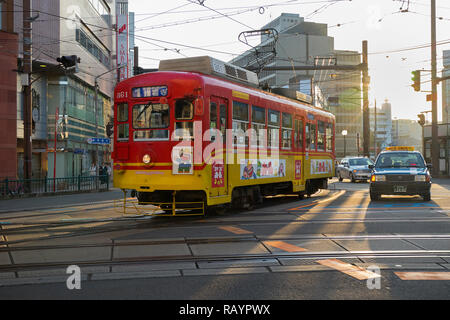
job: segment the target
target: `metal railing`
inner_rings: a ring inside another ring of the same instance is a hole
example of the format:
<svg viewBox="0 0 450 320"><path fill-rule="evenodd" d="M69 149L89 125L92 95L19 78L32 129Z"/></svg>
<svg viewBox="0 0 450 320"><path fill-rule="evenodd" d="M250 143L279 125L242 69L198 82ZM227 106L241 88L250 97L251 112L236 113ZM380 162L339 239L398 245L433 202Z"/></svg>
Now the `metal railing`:
<svg viewBox="0 0 450 320"><path fill-rule="evenodd" d="M20 197L26 195L34 195L54 193L75 192L82 192L94 190L109 190L110 185L109 176L105 175L99 176L82 176L58 178L30 179L10 179L6 178L0 180L0 198L5 199L5 198Z"/></svg>

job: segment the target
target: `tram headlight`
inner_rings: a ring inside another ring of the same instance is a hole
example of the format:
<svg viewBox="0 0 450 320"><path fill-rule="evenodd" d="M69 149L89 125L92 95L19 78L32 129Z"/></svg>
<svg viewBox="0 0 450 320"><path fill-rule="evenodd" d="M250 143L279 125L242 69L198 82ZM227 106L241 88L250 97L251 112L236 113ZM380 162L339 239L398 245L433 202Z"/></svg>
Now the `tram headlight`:
<svg viewBox="0 0 450 320"><path fill-rule="evenodd" d="M151 162L151 158L150 155L146 154L145 154L142 159L143 163L148 164Z"/></svg>

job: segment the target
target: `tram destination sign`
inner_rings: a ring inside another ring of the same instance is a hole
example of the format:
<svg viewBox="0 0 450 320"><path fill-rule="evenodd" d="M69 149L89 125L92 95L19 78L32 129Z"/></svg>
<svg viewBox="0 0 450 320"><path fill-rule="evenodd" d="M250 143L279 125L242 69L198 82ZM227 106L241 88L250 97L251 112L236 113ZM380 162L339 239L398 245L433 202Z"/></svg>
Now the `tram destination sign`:
<svg viewBox="0 0 450 320"><path fill-rule="evenodd" d="M168 90L167 86L153 86L149 87L141 87L133 88L132 91L132 96L133 98L154 97L163 97L167 96L168 92Z"/></svg>
<svg viewBox="0 0 450 320"><path fill-rule="evenodd" d="M108 138L88 138L87 141L88 145L89 144L107 145L111 143L110 139Z"/></svg>

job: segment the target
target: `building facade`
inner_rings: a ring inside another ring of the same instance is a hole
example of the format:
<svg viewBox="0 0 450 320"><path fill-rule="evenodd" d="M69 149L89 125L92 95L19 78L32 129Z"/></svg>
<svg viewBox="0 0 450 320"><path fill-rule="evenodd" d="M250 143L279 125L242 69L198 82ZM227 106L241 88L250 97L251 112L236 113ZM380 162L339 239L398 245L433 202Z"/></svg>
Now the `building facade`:
<svg viewBox="0 0 450 320"><path fill-rule="evenodd" d="M392 145L392 120L391 105L386 98L385 101L380 108L369 108L370 119L371 137L371 144L369 148L371 156L375 158L379 152L388 147Z"/></svg>
<svg viewBox="0 0 450 320"><path fill-rule="evenodd" d="M360 71L334 71L324 70L302 71L269 71L262 70L258 75L261 84L274 88L290 88L304 93L313 96L315 105L320 106L332 112L336 117L335 131L336 135L335 150L338 158L344 157L344 143L347 155L358 155L362 146L362 102L361 75ZM254 49L249 50L229 62L248 69L259 70L260 66L277 67L328 65L357 65L361 63L361 54L354 51L334 50L334 37L328 36L327 25L321 23L307 22L297 14L284 13L279 17L262 27L262 29L273 28L279 33L277 39L265 34L261 35L261 43ZM344 129L348 135L344 138L341 134Z"/></svg>
<svg viewBox="0 0 450 320"><path fill-rule="evenodd" d="M421 125L415 120L405 119L395 119L395 117L392 121L392 146L410 146L414 147L418 151L423 152L423 148L422 129Z"/></svg>
<svg viewBox="0 0 450 320"><path fill-rule="evenodd" d="M345 150L345 156L357 156L362 154L362 102L361 75L360 71L332 71L324 78L318 78L316 81L327 95L329 110L336 116L335 139L335 151L338 158L344 157L344 148ZM329 63L333 63L339 65L359 65L361 62L361 56L357 51L335 50L331 56ZM345 137L341 134L345 130L347 133Z"/></svg>
<svg viewBox="0 0 450 320"><path fill-rule="evenodd" d="M450 176L450 123L439 123L438 126L439 157L439 175L443 176L448 177ZM431 163L431 151L432 139L431 124L428 124L423 127L424 145L425 150L424 155L425 159L427 163Z"/></svg>
<svg viewBox="0 0 450 320"><path fill-rule="evenodd" d="M443 97L442 102L442 122L445 123L450 123L450 80L445 80L441 82L442 84L442 93ZM444 68L442 72L442 77L446 77L450 76L450 50L444 50L443 53L443 66Z"/></svg>
<svg viewBox="0 0 450 320"><path fill-rule="evenodd" d="M14 32L13 15L14 6L12 0L0 2L1 15L0 13L0 44L2 48L2 52L0 56L0 64L2 67L2 74L0 78L0 159L1 164L0 168L0 178L4 178L15 179L17 171L17 155L16 151L17 145L16 127L17 107L17 73L15 70L17 69L18 41L18 34Z"/></svg>
<svg viewBox="0 0 450 320"><path fill-rule="evenodd" d="M261 43L254 48L247 51L230 61L230 63L245 68L259 71L259 67L264 66L276 67L298 65L314 65L315 57L329 56L334 48L334 39L327 34L327 25L318 23L309 22L305 22L303 18L296 14L283 13L281 16L261 28L263 29L272 28L278 31L278 37L270 37L266 35L261 35ZM313 95L313 89L312 80L314 76L314 71L291 71L261 71L258 75L261 84L266 84L272 87L278 87L295 89L309 95Z"/></svg>
<svg viewBox="0 0 450 320"><path fill-rule="evenodd" d="M32 88L32 108L33 122L32 145L32 178L46 178L85 175L89 174L89 168L94 164L109 161L110 145L97 146L89 143L89 138L98 137L106 137L105 126L112 118L113 90L116 82L115 63L115 30L114 21L116 0L82 0L74 2L67 0L33 0L32 5L33 12L39 11L39 16L34 17L32 25L32 55L33 59ZM23 177L23 104L20 67L17 79L17 123L17 176ZM22 59L22 1L14 0L14 30L19 33L18 54L19 67ZM76 55L80 60L76 70L66 70L56 61L57 57Z"/></svg>

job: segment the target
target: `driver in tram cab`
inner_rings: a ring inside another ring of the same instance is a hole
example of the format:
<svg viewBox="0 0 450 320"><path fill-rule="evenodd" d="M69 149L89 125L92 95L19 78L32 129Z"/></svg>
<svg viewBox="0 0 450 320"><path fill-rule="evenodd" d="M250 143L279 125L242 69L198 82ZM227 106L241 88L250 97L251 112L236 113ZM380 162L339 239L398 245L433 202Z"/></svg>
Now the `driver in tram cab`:
<svg viewBox="0 0 450 320"><path fill-rule="evenodd" d="M153 130L153 138L162 138L160 139L168 138L168 130L166 129L164 130ZM162 116L161 123L160 121L159 127L162 128L168 128L169 126L169 115L166 113L165 112Z"/></svg>

